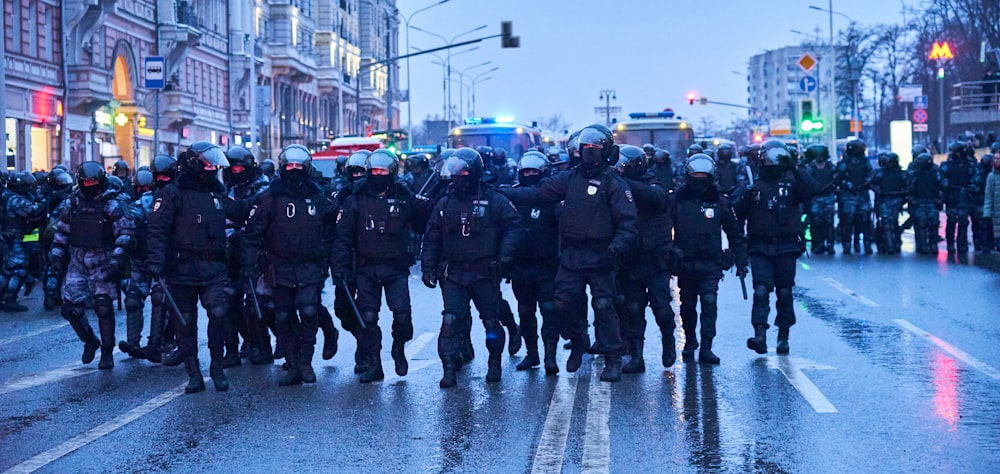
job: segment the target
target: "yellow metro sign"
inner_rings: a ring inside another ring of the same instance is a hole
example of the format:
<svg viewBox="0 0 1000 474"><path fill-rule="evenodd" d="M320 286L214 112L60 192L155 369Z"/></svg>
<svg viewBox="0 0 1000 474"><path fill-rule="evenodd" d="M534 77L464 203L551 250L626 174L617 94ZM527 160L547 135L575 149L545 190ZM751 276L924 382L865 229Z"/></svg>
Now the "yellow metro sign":
<svg viewBox="0 0 1000 474"><path fill-rule="evenodd" d="M934 42L932 48L929 59L940 60L944 60L953 59L953 54L947 41L942 43Z"/></svg>

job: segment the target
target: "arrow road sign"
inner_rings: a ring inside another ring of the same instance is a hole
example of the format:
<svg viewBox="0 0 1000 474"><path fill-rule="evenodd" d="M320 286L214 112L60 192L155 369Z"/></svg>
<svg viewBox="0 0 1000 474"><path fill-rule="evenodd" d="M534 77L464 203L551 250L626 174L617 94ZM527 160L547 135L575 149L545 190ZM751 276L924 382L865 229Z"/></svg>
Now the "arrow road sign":
<svg viewBox="0 0 1000 474"><path fill-rule="evenodd" d="M813 361L796 356L772 356L767 358L768 368L780 370L785 377L813 408L818 413L837 413L838 411L819 389L802 371L807 370L833 370L833 367L819 364Z"/></svg>
<svg viewBox="0 0 1000 474"><path fill-rule="evenodd" d="M805 76L800 80L799 85L800 89L808 93L813 92L817 86L817 82L815 78L811 76Z"/></svg>

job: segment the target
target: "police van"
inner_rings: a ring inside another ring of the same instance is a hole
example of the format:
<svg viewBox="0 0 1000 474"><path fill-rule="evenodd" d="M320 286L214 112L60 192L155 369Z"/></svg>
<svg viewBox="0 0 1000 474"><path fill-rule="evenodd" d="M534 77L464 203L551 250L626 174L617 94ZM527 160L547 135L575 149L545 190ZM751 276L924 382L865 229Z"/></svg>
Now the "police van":
<svg viewBox="0 0 1000 474"><path fill-rule="evenodd" d="M481 146L489 146L493 148L503 148L506 152L508 159L518 161L525 152L538 149L542 142L542 131L534 124L530 126L514 123L513 118L505 117L488 118L484 117L466 118L465 125L456 127L451 130L448 137L448 146L452 148L468 147L474 149Z"/></svg>
<svg viewBox="0 0 1000 474"><path fill-rule="evenodd" d="M614 123L612 129L614 133L616 144L626 144L641 147L645 144L652 144L656 147L666 150L674 157L684 156L688 147L694 143L694 133L688 122L676 116L672 109L668 108L661 112L649 112L629 113L629 119Z"/></svg>

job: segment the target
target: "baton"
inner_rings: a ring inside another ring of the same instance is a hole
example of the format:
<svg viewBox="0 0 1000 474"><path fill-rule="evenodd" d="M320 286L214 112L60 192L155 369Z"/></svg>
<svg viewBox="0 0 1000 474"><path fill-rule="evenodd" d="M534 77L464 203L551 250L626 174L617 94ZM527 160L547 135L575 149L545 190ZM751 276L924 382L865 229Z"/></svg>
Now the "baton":
<svg viewBox="0 0 1000 474"><path fill-rule="evenodd" d="M742 293L744 300L748 300L748 295L745 282L745 275L743 276L739 276L739 277L741 284Z"/></svg>
<svg viewBox="0 0 1000 474"><path fill-rule="evenodd" d="M360 326L362 330L366 330L367 328L362 317L359 309L353 297L350 293L346 278L341 280L345 294L346 294L353 312L357 319Z"/></svg>
<svg viewBox="0 0 1000 474"><path fill-rule="evenodd" d="M184 317L176 303L168 287L161 276L156 277L157 281L163 288L165 297L170 306L173 310L177 316L179 320L184 327L188 326L188 321Z"/></svg>
<svg viewBox="0 0 1000 474"><path fill-rule="evenodd" d="M262 320L262 314L254 284L251 277L247 276L246 278L250 291L251 298L256 312L256 317L258 320Z"/></svg>

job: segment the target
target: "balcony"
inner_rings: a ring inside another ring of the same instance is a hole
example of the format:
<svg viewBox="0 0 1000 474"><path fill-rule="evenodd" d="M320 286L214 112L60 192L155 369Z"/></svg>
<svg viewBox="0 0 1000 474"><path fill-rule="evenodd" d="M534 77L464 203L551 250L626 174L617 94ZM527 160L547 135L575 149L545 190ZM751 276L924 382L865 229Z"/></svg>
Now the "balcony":
<svg viewBox="0 0 1000 474"><path fill-rule="evenodd" d="M105 68L93 65L71 65L67 67L68 77L67 84L69 89L67 107L74 112L88 115L97 109L109 103L112 99L112 73Z"/></svg>
<svg viewBox="0 0 1000 474"><path fill-rule="evenodd" d="M340 70L331 66L317 68L317 72L316 76L320 95L329 94L335 92L338 88L342 86L341 75Z"/></svg>
<svg viewBox="0 0 1000 474"><path fill-rule="evenodd" d="M973 125L1000 124L1000 81L971 81L958 83L953 86L953 94L951 101L950 123L954 125Z"/></svg>
<svg viewBox="0 0 1000 474"><path fill-rule="evenodd" d="M175 128L183 127L192 123L198 115L194 112L195 108L194 95L189 92L178 90L170 90L163 93L166 97L166 105L162 113L167 120L170 127Z"/></svg>
<svg viewBox="0 0 1000 474"><path fill-rule="evenodd" d="M289 44L271 44L269 47L271 58L271 64L272 74L275 76L281 75L288 76L293 83L304 83L312 81L317 76L316 63L314 58L300 50L296 46Z"/></svg>

